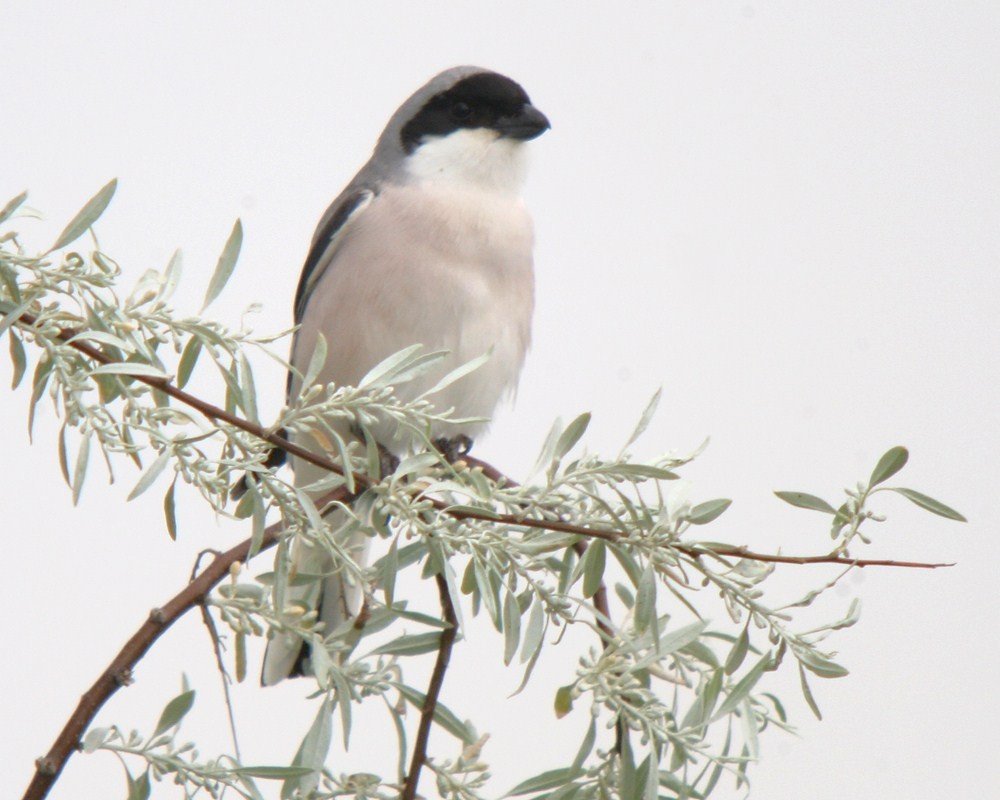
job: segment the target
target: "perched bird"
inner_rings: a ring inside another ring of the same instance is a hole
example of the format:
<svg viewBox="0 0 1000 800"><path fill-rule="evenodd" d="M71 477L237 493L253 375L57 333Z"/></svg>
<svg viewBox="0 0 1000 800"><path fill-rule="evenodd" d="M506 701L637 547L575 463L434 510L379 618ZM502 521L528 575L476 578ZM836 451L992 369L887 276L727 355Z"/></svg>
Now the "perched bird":
<svg viewBox="0 0 1000 800"><path fill-rule="evenodd" d="M489 360L433 397L436 409L454 408L456 417L489 417L504 396L514 391L528 346L533 308L533 226L520 195L525 173L525 143L549 129L549 119L531 103L522 86L502 75L479 67L461 66L439 73L404 102L390 119L369 160L327 210L317 228L298 284L294 311L297 328L290 361L300 374L306 370L321 333L329 349L317 382L353 386L380 361L410 345L421 344L429 351L445 350L450 353L432 372L398 387L397 396L407 401L436 385L446 373L488 352ZM292 557L299 573L327 576L307 587L289 586L287 598L317 609L328 633L360 611L364 588L341 573L321 549L301 542ZM268 686L305 670L303 641L292 634L276 634L267 645L261 682ZM384 449L399 455L414 445L387 419L370 429ZM359 563L365 563L370 537L355 529L343 542ZM466 443L483 430L482 422L430 433ZM296 486L309 486L324 475L321 470L301 461L294 464ZM291 398L299 391L299 378L292 373L288 389ZM317 441L302 436L296 443L320 451Z"/></svg>

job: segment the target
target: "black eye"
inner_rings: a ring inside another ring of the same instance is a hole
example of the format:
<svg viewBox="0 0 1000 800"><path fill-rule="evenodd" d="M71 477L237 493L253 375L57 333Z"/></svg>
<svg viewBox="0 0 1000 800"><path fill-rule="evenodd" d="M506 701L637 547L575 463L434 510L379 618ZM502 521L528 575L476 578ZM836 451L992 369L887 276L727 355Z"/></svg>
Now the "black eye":
<svg viewBox="0 0 1000 800"><path fill-rule="evenodd" d="M466 121L472 116L473 110L469 104L459 101L454 104L451 109L451 114L454 119L461 121Z"/></svg>

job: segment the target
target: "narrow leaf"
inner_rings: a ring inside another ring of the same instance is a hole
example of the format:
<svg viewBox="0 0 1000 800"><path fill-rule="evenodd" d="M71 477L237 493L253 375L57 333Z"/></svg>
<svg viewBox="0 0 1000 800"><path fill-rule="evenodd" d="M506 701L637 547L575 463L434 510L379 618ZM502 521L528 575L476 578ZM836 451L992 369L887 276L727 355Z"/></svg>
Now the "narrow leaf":
<svg viewBox="0 0 1000 800"><path fill-rule="evenodd" d="M635 428L624 446L623 450L632 445L645 431L654 415L661 398L662 392L662 387L655 392L642 414Z"/></svg>
<svg viewBox="0 0 1000 800"><path fill-rule="evenodd" d="M596 539L590 543L582 559L583 577L583 595L587 598L593 597L601 587L606 564L606 546L604 540Z"/></svg>
<svg viewBox="0 0 1000 800"><path fill-rule="evenodd" d="M558 460L567 454L583 435L589 425L591 418L590 413L583 413L571 422L561 434L555 446L554 458Z"/></svg>
<svg viewBox="0 0 1000 800"><path fill-rule="evenodd" d="M202 349L202 340L196 337L192 337L185 346L178 366L177 379L177 384L178 388L184 388L190 378Z"/></svg>
<svg viewBox="0 0 1000 800"><path fill-rule="evenodd" d="M115 192L117 184L117 179L113 179L89 200L62 232L49 252L61 249L74 241L87 231L106 209L110 202Z"/></svg>
<svg viewBox="0 0 1000 800"><path fill-rule="evenodd" d="M801 663L799 665L801 691L808 705L818 720L822 720L822 714L813 696L807 681L806 673Z"/></svg>
<svg viewBox="0 0 1000 800"><path fill-rule="evenodd" d="M166 705L161 714L153 734L154 738L180 723L193 706L195 698L195 690L187 690L174 698Z"/></svg>
<svg viewBox="0 0 1000 800"><path fill-rule="evenodd" d="M805 509L819 511L824 513L835 514L835 510L831 505L821 498L804 492L788 491L775 491L774 493L778 498L791 505Z"/></svg>
<svg viewBox="0 0 1000 800"><path fill-rule="evenodd" d="M125 500L128 502L136 498L148 489L156 480L170 461L173 452L168 448L163 451L154 461L141 477Z"/></svg>
<svg viewBox="0 0 1000 800"><path fill-rule="evenodd" d="M373 655L413 656L435 651L440 647L441 635L438 631L420 634L404 635L382 645L372 651Z"/></svg>
<svg viewBox="0 0 1000 800"><path fill-rule="evenodd" d="M27 360L25 349L21 340L15 333L11 332L9 336L9 351L13 366L13 372L11 386L12 390L17 388L26 372Z"/></svg>
<svg viewBox="0 0 1000 800"><path fill-rule="evenodd" d="M84 483L89 457L90 440L92 433L88 431L83 437L78 452L74 470L72 483L73 489L72 497L73 505L77 505Z"/></svg>
<svg viewBox="0 0 1000 800"><path fill-rule="evenodd" d="M512 592L508 591L505 596L503 608L504 643L504 664L509 665L517 651L520 641L520 612L516 597Z"/></svg>
<svg viewBox="0 0 1000 800"><path fill-rule="evenodd" d="M513 796L557 788L563 786L574 778L571 768L560 768L538 774L522 782L507 792L505 796Z"/></svg>
<svg viewBox="0 0 1000 800"><path fill-rule="evenodd" d="M886 487L893 491L907 498L920 507L933 513L952 520L966 522L967 520L961 513L938 501L922 493L911 489L901 488L892 488Z"/></svg>
<svg viewBox="0 0 1000 800"><path fill-rule="evenodd" d="M12 216L28 197L28 193L26 191L11 199L0 211L0 223L4 222Z"/></svg>
<svg viewBox="0 0 1000 800"><path fill-rule="evenodd" d="M873 487L883 482L900 471L906 463L908 459L908 453L905 447L897 446L887 451L880 459L873 471L868 484Z"/></svg>
<svg viewBox="0 0 1000 800"><path fill-rule="evenodd" d="M744 628L740 635L735 642L728 656L724 666L724 670L727 675L732 675L740 668L749 648L748 624Z"/></svg>
<svg viewBox="0 0 1000 800"><path fill-rule="evenodd" d="M691 523L697 525L701 525L709 523L717 518L728 509L732 502L730 499L717 499L701 503L693 507L685 518Z"/></svg>
<svg viewBox="0 0 1000 800"><path fill-rule="evenodd" d="M656 604L656 579L654 571L651 565L647 565L639 580L634 610L634 622L637 633L643 633L654 623Z"/></svg>
<svg viewBox="0 0 1000 800"><path fill-rule="evenodd" d="M325 697L309 730L300 745L291 766L308 768L308 772L299 776L286 778L281 791L281 798L290 798L298 789L305 795L318 785L320 773L326 758L332 738L332 708L330 699Z"/></svg>
<svg viewBox="0 0 1000 800"><path fill-rule="evenodd" d="M206 292L204 303L202 307L202 312L214 301L223 290L235 267L241 248L243 236L243 231L241 221L237 219L220 256Z"/></svg>
<svg viewBox="0 0 1000 800"><path fill-rule="evenodd" d="M165 380L169 379L169 375L162 370L158 368L148 364L129 362L117 362L115 363L101 365L91 370L90 375L116 375L159 378Z"/></svg>

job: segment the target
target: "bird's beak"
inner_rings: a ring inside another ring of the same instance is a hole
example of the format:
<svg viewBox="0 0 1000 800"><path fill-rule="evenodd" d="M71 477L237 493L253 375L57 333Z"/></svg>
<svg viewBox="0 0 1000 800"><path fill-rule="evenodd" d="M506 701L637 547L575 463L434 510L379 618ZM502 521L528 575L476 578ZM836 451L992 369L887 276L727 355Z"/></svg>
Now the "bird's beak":
<svg viewBox="0 0 1000 800"><path fill-rule="evenodd" d="M531 104L526 104L516 114L500 118L493 127L504 137L525 141L535 138L551 127L549 121L545 115Z"/></svg>

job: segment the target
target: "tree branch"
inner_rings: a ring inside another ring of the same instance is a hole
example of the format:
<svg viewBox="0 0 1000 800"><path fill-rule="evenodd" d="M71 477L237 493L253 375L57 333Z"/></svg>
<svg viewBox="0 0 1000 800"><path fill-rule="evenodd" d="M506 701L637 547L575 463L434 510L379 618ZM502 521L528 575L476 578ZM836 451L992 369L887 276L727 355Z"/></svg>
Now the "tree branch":
<svg viewBox="0 0 1000 800"><path fill-rule="evenodd" d="M148 618L126 643L100 676L81 698L80 702L47 754L36 761L36 771L24 795L22 800L41 800L46 797L73 752L79 748L81 737L102 707L118 689L132 682L132 669L159 637L190 609L203 603L209 592L228 575L231 565L246 559L250 551L252 539L247 540L216 556L203 572L191 581L163 606L152 610ZM280 521L265 530L260 550L271 547L278 541L282 528Z"/></svg>
<svg viewBox="0 0 1000 800"><path fill-rule="evenodd" d="M458 628L457 615L449 593L446 578L441 574L437 574L436 579L438 587L442 614L449 627L442 630L438 654L425 697L409 770L400 800L415 800L421 769L426 759L431 726Z"/></svg>
<svg viewBox="0 0 1000 800"><path fill-rule="evenodd" d="M344 475L344 469L335 462L300 446L258 424L243 419L174 386L166 379L140 375L127 376L148 385L197 410L210 419L221 421L260 438L307 462L333 473ZM613 541L623 538L625 534L621 531L580 526L555 520L527 518L514 514L494 514L469 510L454 510L441 500L428 498L435 509L459 520L469 519L567 533ZM829 563L860 566L880 566L922 568L936 568L953 565L881 560L865 560L834 556L796 557L752 553L743 547L733 546L709 549L703 545L687 545L675 543L676 548L693 556L711 553L722 556L736 556L768 562L801 564L816 563ZM69 329L59 331L57 338L87 356L102 364L123 363L106 355L97 348L82 341L71 341L80 331ZM477 459L465 457L467 462L482 469L487 476L497 480L505 476L492 466ZM354 483L367 489L377 482L364 473L353 473ZM34 326L38 321L36 317L24 312L15 322L21 326Z"/></svg>

